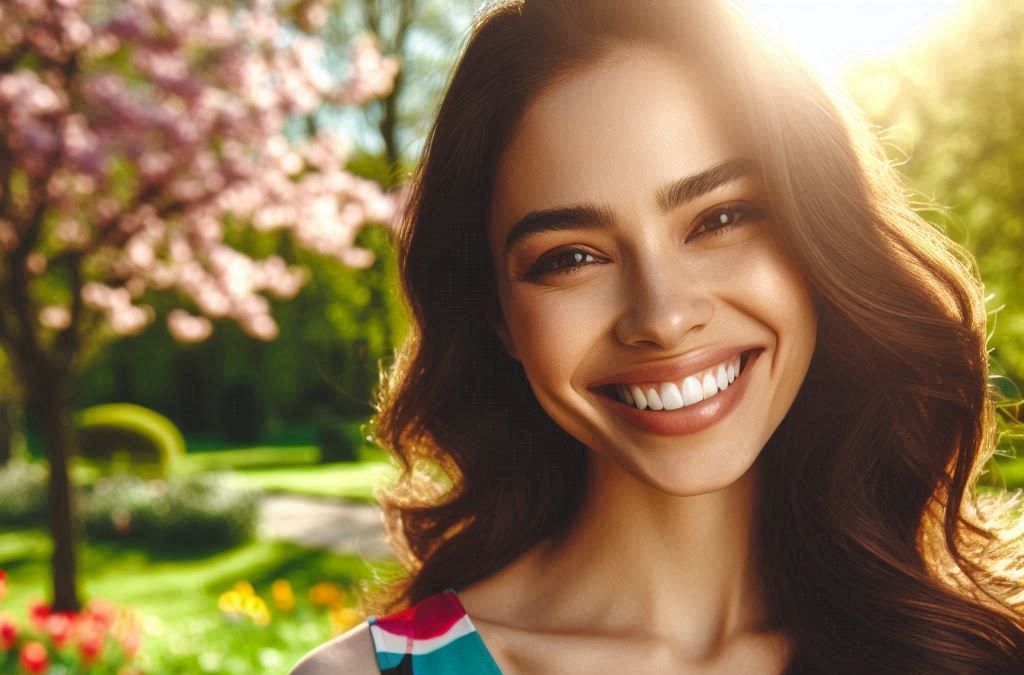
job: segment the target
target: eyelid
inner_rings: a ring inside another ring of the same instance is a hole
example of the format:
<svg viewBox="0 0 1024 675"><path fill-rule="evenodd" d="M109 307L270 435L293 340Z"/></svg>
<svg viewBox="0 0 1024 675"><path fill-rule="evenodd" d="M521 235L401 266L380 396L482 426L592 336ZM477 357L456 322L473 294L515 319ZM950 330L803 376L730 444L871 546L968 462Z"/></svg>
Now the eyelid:
<svg viewBox="0 0 1024 675"><path fill-rule="evenodd" d="M694 218L694 225L684 241L688 242L704 234L711 234L722 229L730 229L741 224L745 221L759 221L768 216L768 208L756 201L746 200L733 200L717 204L703 211ZM744 217L737 223L724 225L710 230L701 231L703 227L711 216L722 211L740 212Z"/></svg>
<svg viewBox="0 0 1024 675"><path fill-rule="evenodd" d="M546 252L537 258L523 274L519 275L521 279L528 281L535 281L546 276L553 275L566 276L574 273L586 267L597 264L607 264L608 259L592 250L587 246L579 244L567 244ZM541 265L555 257L573 253L581 253L587 256L593 257L595 261L566 266L560 269L556 268L543 271L539 270Z"/></svg>

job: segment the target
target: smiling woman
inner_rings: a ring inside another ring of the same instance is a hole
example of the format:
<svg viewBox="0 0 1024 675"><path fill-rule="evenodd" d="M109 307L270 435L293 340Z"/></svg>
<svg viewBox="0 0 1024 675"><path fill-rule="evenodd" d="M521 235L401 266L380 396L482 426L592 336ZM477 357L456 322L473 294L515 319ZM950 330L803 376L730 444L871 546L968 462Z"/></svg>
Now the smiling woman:
<svg viewBox="0 0 1024 675"><path fill-rule="evenodd" d="M1003 505L972 494L973 483L993 449L993 403L988 392L983 293L967 254L913 212L863 124L840 109L797 61L763 37L726 1L505 0L482 12L445 96L407 206L401 240L402 281L416 327L382 389L376 435L407 470L384 504L408 576L379 595L376 616L308 656L295 673L505 673L895 673L1019 674L1024 668L1021 543L1004 538ZM424 462L444 468L452 483L442 494L419 479Z"/></svg>

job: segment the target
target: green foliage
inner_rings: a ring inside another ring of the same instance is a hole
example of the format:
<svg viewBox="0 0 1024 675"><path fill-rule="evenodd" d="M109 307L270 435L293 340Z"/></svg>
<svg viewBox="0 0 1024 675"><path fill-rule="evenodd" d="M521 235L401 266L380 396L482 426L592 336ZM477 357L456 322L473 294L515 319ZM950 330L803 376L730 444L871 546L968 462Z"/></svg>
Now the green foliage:
<svg viewBox="0 0 1024 675"><path fill-rule="evenodd" d="M47 474L46 469L40 464L17 461L13 461L0 469L0 528L13 526L38 525L45 523L46 513L46 496Z"/></svg>
<svg viewBox="0 0 1024 675"><path fill-rule="evenodd" d="M854 97L875 124L891 131L886 134L891 154L922 201L947 205L922 212L975 254L987 292L994 296L989 311L993 369L1020 383L1024 378L1024 210L1024 135L1021 131L1024 109L1024 4L1013 0L980 0L962 5L961 15L949 23L947 30L904 59L867 65L854 74L849 83Z"/></svg>
<svg viewBox="0 0 1024 675"><path fill-rule="evenodd" d="M192 554L227 548L242 543L254 534L258 514L259 492L239 487L223 475L203 474L171 478L167 481L146 481L134 476L119 476L98 480L88 495L84 512L86 531L91 538L139 544L156 551Z"/></svg>
<svg viewBox="0 0 1024 675"><path fill-rule="evenodd" d="M266 414L263 399L257 386L245 380L236 380L228 385L224 391L221 403L221 418L224 439L230 443L253 443L259 440L263 434L266 424Z"/></svg>
<svg viewBox="0 0 1024 675"><path fill-rule="evenodd" d="M166 412L191 439L194 435L225 434L227 423L222 414L227 388L236 382L257 382L267 435L273 435L277 429L298 422L312 423L318 414L366 418L373 412L372 399L382 366L388 365L395 347L402 339L409 323L396 289L397 267L389 229L375 226L362 229L356 243L373 251L377 261L364 271L348 268L327 258L297 249L286 232L226 232L228 243L250 256L261 257L275 253L310 270L310 282L295 299L286 302L272 301L272 312L280 325L280 334L274 342L255 342L230 321L218 321L210 339L200 345L177 344L158 321L142 334L120 340L117 349L104 351L85 373L76 404L83 407L113 400L133 402ZM161 315L175 306L156 297L147 300Z"/></svg>
<svg viewBox="0 0 1024 675"><path fill-rule="evenodd" d="M359 427L347 421L325 416L318 422L318 444L321 452L320 459L321 463L354 462L358 460L358 450L363 443Z"/></svg>
<svg viewBox="0 0 1024 675"><path fill-rule="evenodd" d="M164 477L185 451L185 440L172 421L152 410L133 404L107 404L89 408L79 413L76 418L79 436L79 457L105 469L117 472L128 472L148 477Z"/></svg>

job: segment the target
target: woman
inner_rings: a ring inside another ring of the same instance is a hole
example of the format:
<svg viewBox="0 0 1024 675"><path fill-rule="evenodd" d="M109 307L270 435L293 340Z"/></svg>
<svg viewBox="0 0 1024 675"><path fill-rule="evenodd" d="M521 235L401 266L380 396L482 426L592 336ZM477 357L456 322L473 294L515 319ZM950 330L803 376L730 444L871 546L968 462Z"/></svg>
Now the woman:
<svg viewBox="0 0 1024 675"><path fill-rule="evenodd" d="M408 471L385 504L409 575L379 601L379 615L307 656L294 673L505 673L1024 673L1020 545L1000 538L999 504L983 514L969 491L993 449L993 406L988 389L984 297L968 255L912 212L863 124L844 113L788 54L759 36L736 9L724 3L663 0L514 0L493 5L480 16L438 114L408 206L401 241L401 281L416 323L382 393L376 433Z"/></svg>

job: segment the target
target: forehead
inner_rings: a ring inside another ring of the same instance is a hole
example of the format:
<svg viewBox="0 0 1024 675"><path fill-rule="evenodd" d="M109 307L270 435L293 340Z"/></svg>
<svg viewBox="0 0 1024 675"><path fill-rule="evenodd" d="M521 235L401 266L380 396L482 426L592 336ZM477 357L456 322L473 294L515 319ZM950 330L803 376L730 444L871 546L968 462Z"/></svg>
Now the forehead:
<svg viewBox="0 0 1024 675"><path fill-rule="evenodd" d="M752 152L718 83L678 55L641 47L619 47L602 60L549 85L524 111L497 166L489 227L492 238L499 236L529 210L586 202L625 207L639 206L641 199L653 206L653 195L658 186L737 157L750 157Z"/></svg>

